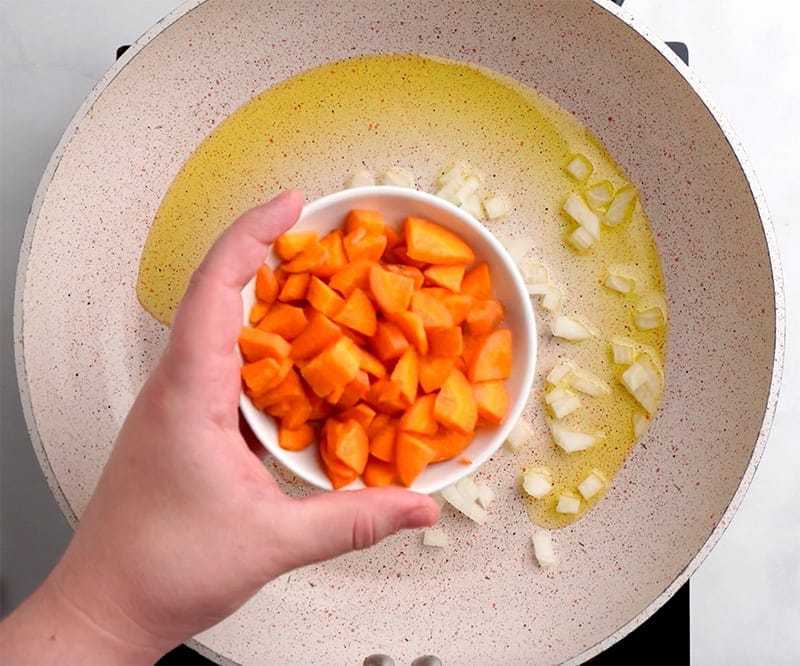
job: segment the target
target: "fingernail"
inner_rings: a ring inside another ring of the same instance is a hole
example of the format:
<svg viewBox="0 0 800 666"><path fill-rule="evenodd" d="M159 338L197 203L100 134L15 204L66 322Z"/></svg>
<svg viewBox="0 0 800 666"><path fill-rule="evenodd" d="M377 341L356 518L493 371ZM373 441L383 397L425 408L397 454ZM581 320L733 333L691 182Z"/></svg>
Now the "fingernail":
<svg viewBox="0 0 800 666"><path fill-rule="evenodd" d="M412 528L430 526L438 520L437 512L433 511L429 505L425 504L420 504L403 514L401 521L401 528Z"/></svg>

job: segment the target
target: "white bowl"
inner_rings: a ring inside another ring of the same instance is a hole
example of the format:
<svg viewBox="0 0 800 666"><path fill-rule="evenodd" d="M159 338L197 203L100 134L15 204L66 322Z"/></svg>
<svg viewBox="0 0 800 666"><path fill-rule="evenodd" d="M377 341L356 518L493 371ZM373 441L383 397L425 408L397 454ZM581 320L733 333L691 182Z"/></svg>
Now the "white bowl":
<svg viewBox="0 0 800 666"><path fill-rule="evenodd" d="M487 228L466 212L437 196L408 188L385 186L369 186L340 191L321 198L305 206L293 230L316 229L320 236L341 225L347 213L356 207L379 210L387 224L399 228L403 220L410 215L422 216L454 231L468 243L475 253L476 260L485 260L489 266L496 298L502 301L505 307L504 326L512 331L512 373L507 382L509 397L509 410L503 422L495 427L481 427L463 454L470 464L454 459L429 465L413 482L410 489L424 493L436 492L473 473L497 451L520 416L527 401L534 374L537 349L536 325L529 295L518 270L508 253ZM243 415L258 439L275 458L297 476L322 489L332 489L331 484L321 465L317 445L312 445L299 452L287 451L278 445L276 420L253 405L250 399L242 392L240 404ZM255 298L253 279L242 292L245 322ZM266 260L273 268L280 262L272 250ZM365 487L358 478L347 489Z"/></svg>

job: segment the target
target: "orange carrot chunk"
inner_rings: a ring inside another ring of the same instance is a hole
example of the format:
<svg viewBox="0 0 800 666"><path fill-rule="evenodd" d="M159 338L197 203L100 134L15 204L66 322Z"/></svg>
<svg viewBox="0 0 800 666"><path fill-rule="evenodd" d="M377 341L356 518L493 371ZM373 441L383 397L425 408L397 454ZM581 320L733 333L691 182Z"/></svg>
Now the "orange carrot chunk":
<svg viewBox="0 0 800 666"><path fill-rule="evenodd" d="M299 451L304 449L314 441L315 437L315 430L311 424L305 423L296 428L292 429L284 427L283 424L279 427L278 434L278 441L280 446L286 450L293 451Z"/></svg>
<svg viewBox="0 0 800 666"><path fill-rule="evenodd" d="M375 333L370 342L371 348L380 361L385 363L399 357L409 347L409 343L398 326L390 321L384 321L382 320L377 322Z"/></svg>
<svg viewBox="0 0 800 666"><path fill-rule="evenodd" d="M408 307L414 290L414 281L410 277L389 271L374 262L370 267L368 276L369 290L375 300L377 306L383 313L388 315L405 311Z"/></svg>
<svg viewBox="0 0 800 666"><path fill-rule="evenodd" d="M425 356L419 358L419 382L422 389L425 393L430 393L441 388L449 375L456 366L454 357L434 356Z"/></svg>
<svg viewBox="0 0 800 666"><path fill-rule="evenodd" d="M503 319L504 315L504 307L500 301L494 299L476 300L467 315L466 320L467 329L472 333L486 333L497 327Z"/></svg>
<svg viewBox="0 0 800 666"><path fill-rule="evenodd" d="M329 428L328 435L328 447L338 459L348 467L360 475L363 471L367 461L369 450L369 444L365 429L356 420L352 419L338 424L334 427Z"/></svg>
<svg viewBox="0 0 800 666"><path fill-rule="evenodd" d="M509 405L509 397L504 381L498 380L491 381L479 382L473 385L473 389L478 411L478 415L488 423L494 425L500 424L508 411Z"/></svg>
<svg viewBox="0 0 800 666"><path fill-rule="evenodd" d="M459 292L461 288L461 283L465 273L465 265L433 265L424 270L424 276L427 282L434 285L443 287L453 292Z"/></svg>
<svg viewBox="0 0 800 666"><path fill-rule="evenodd" d="M331 277L328 283L330 287L334 289L346 297L355 289L358 288L366 291L369 287L369 277L371 267L375 265L373 261L359 260L347 264L333 275Z"/></svg>
<svg viewBox="0 0 800 666"><path fill-rule="evenodd" d="M386 227L384 219L382 215L379 211L370 209L353 209L348 212L344 222L345 233L349 234L358 230L363 230L366 234L375 235L383 235Z"/></svg>
<svg viewBox="0 0 800 666"><path fill-rule="evenodd" d="M511 365L512 357L511 353L512 343L511 331L507 329L497 329L482 338L468 366L468 375L471 382L476 383L486 381L507 379L511 373Z"/></svg>
<svg viewBox="0 0 800 666"><path fill-rule="evenodd" d="M275 333L290 341L299 335L308 324L307 318L302 308L292 305L279 302L275 302L259 323L258 328L265 331Z"/></svg>
<svg viewBox="0 0 800 666"><path fill-rule="evenodd" d="M385 462L390 463L394 461L395 453L395 440L397 429L395 420L383 413L379 413L373 420L368 431L369 445L369 450L371 455ZM385 420L378 421L381 416L385 417ZM376 423L382 423L376 427Z"/></svg>
<svg viewBox="0 0 800 666"><path fill-rule="evenodd" d="M347 262L347 257L344 250L342 232L338 229L334 229L321 239L319 242L320 247L324 250L324 255L318 264L310 269L312 274L322 278L329 278L336 272L345 266Z"/></svg>
<svg viewBox="0 0 800 666"><path fill-rule="evenodd" d="M395 466L389 462L386 462L370 455L363 471L362 476L364 484L369 487L385 487L395 484L398 480Z"/></svg>
<svg viewBox="0 0 800 666"><path fill-rule="evenodd" d="M238 341L242 355L246 361L256 361L266 357L272 357L278 359L288 356L292 345L279 335L256 328L250 327L242 327Z"/></svg>
<svg viewBox="0 0 800 666"><path fill-rule="evenodd" d="M297 301L305 299L310 277L309 272L299 272L289 275L286 281L283 285L278 296L278 301L287 302Z"/></svg>
<svg viewBox="0 0 800 666"><path fill-rule="evenodd" d="M395 450L395 465L400 482L406 486L411 486L414 480L436 456L436 450L427 444L418 435L407 432L398 432L396 437Z"/></svg>
<svg viewBox="0 0 800 666"><path fill-rule="evenodd" d="M426 330L429 344L429 354L439 356L460 356L463 352L463 338L462 329L458 326L444 327L430 328Z"/></svg>
<svg viewBox="0 0 800 666"><path fill-rule="evenodd" d="M407 408L400 420L400 430L426 434L434 434L438 428L438 424L434 416L434 406L436 395L432 394L419 396L414 403Z"/></svg>
<svg viewBox="0 0 800 666"><path fill-rule="evenodd" d="M474 432L478 416L477 406L474 395L472 386L463 373L454 369L445 381L436 397L434 408L434 415L437 421L448 428L452 428L462 433L467 434Z"/></svg>
<svg viewBox="0 0 800 666"><path fill-rule="evenodd" d="M300 367L300 373L314 393L322 397L329 397L332 392L339 391L340 395L346 384L355 378L359 370L358 355L354 350L355 344L348 338L343 336L309 361Z"/></svg>
<svg viewBox="0 0 800 666"><path fill-rule="evenodd" d="M317 310L329 317L333 317L337 314L344 304L344 298L316 276L312 276L309 281L306 298L311 305Z"/></svg>
<svg viewBox="0 0 800 666"><path fill-rule="evenodd" d="M314 230L308 230L304 231L292 231L284 233L275 240L273 247L277 255L284 261L290 261L308 247L318 242L318 233Z"/></svg>
<svg viewBox="0 0 800 666"><path fill-rule="evenodd" d="M365 292L357 287L355 287L346 299L342 307L333 317L334 321L350 328L369 337L374 335L376 329L377 321L375 309Z"/></svg>
<svg viewBox="0 0 800 666"><path fill-rule="evenodd" d="M256 274L255 291L257 299L267 303L271 303L276 300L279 292L278 282L274 272L270 266L266 264L262 264L259 268Z"/></svg>
<svg viewBox="0 0 800 666"><path fill-rule="evenodd" d="M461 293L468 294L479 300L485 300L493 298L493 290L490 273L488 265L484 260L476 264L466 272L462 281L461 288Z"/></svg>
<svg viewBox="0 0 800 666"><path fill-rule="evenodd" d="M398 386L400 397L404 402L407 407L416 401L418 382L418 356L414 348L408 348L403 354L397 362L391 374L391 381Z"/></svg>
<svg viewBox="0 0 800 666"><path fill-rule="evenodd" d="M474 254L469 245L453 232L438 224L423 218L413 216L407 218L404 223L404 227L408 256L413 259L421 262L444 265L463 264L471 264L474 260Z"/></svg>
<svg viewBox="0 0 800 666"><path fill-rule="evenodd" d="M424 355L428 353L429 347L426 334L421 317L417 313L406 310L389 316L390 320L398 327L403 335L417 350L419 354Z"/></svg>
<svg viewBox="0 0 800 666"><path fill-rule="evenodd" d="M312 309L306 326L300 334L292 340L289 356L293 359L299 361L309 358L319 353L342 337L342 331L340 327L319 311Z"/></svg>
<svg viewBox="0 0 800 666"><path fill-rule="evenodd" d="M349 261L368 260L368 261L377 262L383 254L387 243L387 237L381 233L379 234L371 234L362 228L351 231L343 237L344 248Z"/></svg>
<svg viewBox="0 0 800 666"><path fill-rule="evenodd" d="M452 316L449 310L440 300L425 292L418 290L413 293L411 304L411 311L417 314L421 318L424 329L435 327L449 327L454 326Z"/></svg>

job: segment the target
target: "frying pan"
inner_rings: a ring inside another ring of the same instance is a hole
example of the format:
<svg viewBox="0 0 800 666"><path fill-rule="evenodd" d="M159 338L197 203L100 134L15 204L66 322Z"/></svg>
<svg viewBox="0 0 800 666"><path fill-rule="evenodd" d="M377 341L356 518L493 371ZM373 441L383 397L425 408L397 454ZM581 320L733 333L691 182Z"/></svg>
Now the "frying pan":
<svg viewBox="0 0 800 666"><path fill-rule="evenodd" d="M535 568L527 538L533 528L516 501L508 460L491 461L486 469L498 485L492 518L483 528L455 522L448 552L422 550L415 534L397 535L376 548L288 574L269 585L234 616L196 638L194 647L218 660L239 663L359 663L367 653L385 652L404 664L426 651L449 663L577 663L597 654L650 617L690 576L717 541L740 502L762 454L775 405L780 374L783 306L775 242L760 191L731 131L689 73L663 45L604 1L492 2L355 2L327 7L303 0L271 4L250 0L188 2L143 37L102 80L70 124L51 161L35 200L22 249L16 303L18 369L24 407L37 455L63 511L74 525L84 508L127 409L166 341L167 330L139 308L134 292L139 255L161 198L180 167L211 128L252 96L300 70L362 53L414 51L482 64L539 91L567 109L596 134L639 188L662 258L671 315L663 405L642 445L635 449L604 500L579 522L554 534L559 564L547 572ZM322 169L318 183L299 183L312 198L332 189L335 178ZM273 465L274 472L290 490L295 483Z"/></svg>

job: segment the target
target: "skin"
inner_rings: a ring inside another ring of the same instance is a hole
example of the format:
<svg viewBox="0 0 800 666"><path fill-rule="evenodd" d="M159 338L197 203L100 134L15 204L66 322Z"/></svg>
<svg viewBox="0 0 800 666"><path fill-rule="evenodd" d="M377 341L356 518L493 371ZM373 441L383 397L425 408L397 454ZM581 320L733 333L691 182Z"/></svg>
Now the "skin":
<svg viewBox="0 0 800 666"><path fill-rule="evenodd" d="M438 507L429 497L398 488L323 493L300 499L286 497L243 437L237 408L240 389L239 362L235 349L242 318L241 290L264 260L270 243L298 219L303 197L294 190L244 214L220 236L194 275L177 313L167 348L132 406L96 488L64 556L40 587L0 627L0 662L10 663L150 664L178 644L227 617L269 581L289 570L373 545L399 529L431 525L439 518Z"/></svg>

